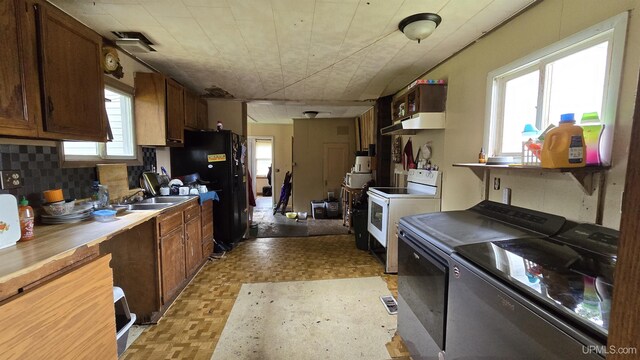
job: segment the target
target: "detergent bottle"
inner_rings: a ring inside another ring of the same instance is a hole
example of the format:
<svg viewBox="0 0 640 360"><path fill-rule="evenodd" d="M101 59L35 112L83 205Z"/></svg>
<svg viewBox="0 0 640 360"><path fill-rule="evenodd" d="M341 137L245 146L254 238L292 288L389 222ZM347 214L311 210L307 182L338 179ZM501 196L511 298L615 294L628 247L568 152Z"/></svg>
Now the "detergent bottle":
<svg viewBox="0 0 640 360"><path fill-rule="evenodd" d="M586 148L583 133L583 129L575 124L574 113L562 114L561 119L558 127L552 129L546 134L541 154L541 166L544 168L559 168L584 167L586 163L585 158Z"/></svg>
<svg viewBox="0 0 640 360"><path fill-rule="evenodd" d="M597 112L591 112L587 113L584 113L581 119L580 126L582 127L583 131L586 148L586 166L598 166L602 164L600 156L600 147L601 137L605 127L605 125L601 123Z"/></svg>

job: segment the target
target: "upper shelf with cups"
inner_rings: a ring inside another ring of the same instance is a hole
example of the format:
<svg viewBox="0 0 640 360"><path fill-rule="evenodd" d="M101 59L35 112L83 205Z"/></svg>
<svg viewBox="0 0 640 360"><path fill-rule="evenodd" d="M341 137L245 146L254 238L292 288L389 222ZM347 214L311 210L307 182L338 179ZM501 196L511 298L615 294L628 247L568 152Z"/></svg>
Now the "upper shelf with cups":
<svg viewBox="0 0 640 360"><path fill-rule="evenodd" d="M429 83L421 83L415 82L409 86L409 90L405 93L396 97L392 103L392 118L393 124L380 130L382 135L411 135L420 130L441 129L445 129L445 113L447 86L443 81L431 80L422 80Z"/></svg>

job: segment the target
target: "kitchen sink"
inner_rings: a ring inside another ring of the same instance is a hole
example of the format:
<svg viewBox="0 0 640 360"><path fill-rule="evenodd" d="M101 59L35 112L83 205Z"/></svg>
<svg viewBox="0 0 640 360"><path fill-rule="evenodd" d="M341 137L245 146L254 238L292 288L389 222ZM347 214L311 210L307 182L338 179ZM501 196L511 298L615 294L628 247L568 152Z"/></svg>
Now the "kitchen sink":
<svg viewBox="0 0 640 360"><path fill-rule="evenodd" d="M190 199L192 197L186 196L164 196L160 197L154 197L146 199L140 202L139 204L173 204L183 202Z"/></svg>
<svg viewBox="0 0 640 360"><path fill-rule="evenodd" d="M127 206L129 210L154 210L163 209L171 206L175 204L173 203L144 203L140 202L142 203L138 203L127 205Z"/></svg>

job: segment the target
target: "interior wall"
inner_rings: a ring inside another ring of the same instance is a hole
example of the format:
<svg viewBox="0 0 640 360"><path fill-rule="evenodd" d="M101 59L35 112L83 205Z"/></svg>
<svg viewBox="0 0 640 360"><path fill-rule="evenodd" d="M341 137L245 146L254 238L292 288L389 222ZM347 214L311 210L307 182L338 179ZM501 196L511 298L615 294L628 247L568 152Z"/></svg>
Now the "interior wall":
<svg viewBox="0 0 640 360"><path fill-rule="evenodd" d="M637 17L640 6L640 0L610 1L588 0L558 0L542 2L474 44L425 75L424 79L446 79L448 84L446 130L438 132L423 131L412 137L415 153L419 144L427 140L434 140L434 158L444 171L442 208L447 211L468 208L482 199L482 181L468 169L451 167L452 163L467 162L477 162L478 154L483 142L487 76L490 72L624 11L630 10L615 129L611 169L607 172L604 195L604 226L619 228L622 192L624 187L629 141L640 60L640 21ZM576 181L567 174L529 173L510 171L492 171L492 177L501 177L501 191L490 190L490 199L498 201L502 200L502 189L508 187L512 189L512 204L557 214L573 220L595 222L597 195L586 195Z"/></svg>
<svg viewBox="0 0 640 360"><path fill-rule="evenodd" d="M224 130L230 130L235 133L246 137L248 135L246 129L247 125L246 108L246 103L238 100L220 99L207 99L208 107L208 124L210 129L215 129L218 121L222 122Z"/></svg>
<svg viewBox="0 0 640 360"><path fill-rule="evenodd" d="M323 193L323 143L349 143L349 161L352 165L355 161L355 123L354 118L326 119L293 119L293 134L294 138L293 155L293 191L294 211L310 211L310 201L324 199L328 195ZM342 132L345 126L347 131Z"/></svg>
<svg viewBox="0 0 640 360"><path fill-rule="evenodd" d="M286 172L292 170L292 150L293 124L257 124L249 121L248 126L248 136L273 136L274 158L274 162L272 166L272 171L274 174L274 182L272 185L272 189L277 201L278 200L280 188L283 183ZM256 191L261 191L261 185ZM259 185L257 180L257 186Z"/></svg>

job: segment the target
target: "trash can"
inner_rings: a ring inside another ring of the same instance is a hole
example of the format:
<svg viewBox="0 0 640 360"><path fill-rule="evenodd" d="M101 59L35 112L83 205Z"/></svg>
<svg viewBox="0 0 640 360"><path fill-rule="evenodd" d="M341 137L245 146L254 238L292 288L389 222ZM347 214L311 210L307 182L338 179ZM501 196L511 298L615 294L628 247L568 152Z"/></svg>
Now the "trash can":
<svg viewBox="0 0 640 360"><path fill-rule="evenodd" d="M338 201L330 200L325 200L324 202L325 214L327 218L335 218L339 217L340 213L339 207L339 203Z"/></svg>
<svg viewBox="0 0 640 360"><path fill-rule="evenodd" d="M367 229L367 223L368 209L366 208L364 209L353 209L351 216L351 223L353 227L356 240L356 247L361 250L369 250L369 233Z"/></svg>
<svg viewBox="0 0 640 360"><path fill-rule="evenodd" d="M320 200L312 200L311 203L311 212L314 219L323 219L325 218L325 214L324 201Z"/></svg>
<svg viewBox="0 0 640 360"><path fill-rule="evenodd" d="M130 312L123 290L118 287L113 287L113 291L115 312L117 346L118 356L121 356L126 349L128 334L131 327L136 320L136 314Z"/></svg>

